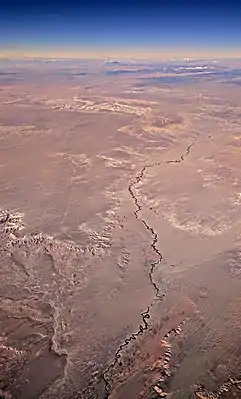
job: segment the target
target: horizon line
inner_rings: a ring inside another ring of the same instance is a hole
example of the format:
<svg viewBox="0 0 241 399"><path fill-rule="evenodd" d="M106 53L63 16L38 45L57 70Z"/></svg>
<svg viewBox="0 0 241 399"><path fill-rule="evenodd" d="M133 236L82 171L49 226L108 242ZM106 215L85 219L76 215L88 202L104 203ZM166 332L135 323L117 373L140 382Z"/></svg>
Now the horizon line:
<svg viewBox="0 0 241 399"><path fill-rule="evenodd" d="M111 56L83 55L58 55L54 56L46 55L8 55L0 53L0 59L3 60L64 60L100 60L112 62L116 62L124 60L134 61L137 60L167 61L174 61L183 60L187 61L202 60L206 59L215 61L216 60L241 60L241 55L237 55L227 56L223 55L218 56L218 55L214 56L208 55L185 56L183 55L166 57L136 56L125 56L119 55L121 56L115 55Z"/></svg>

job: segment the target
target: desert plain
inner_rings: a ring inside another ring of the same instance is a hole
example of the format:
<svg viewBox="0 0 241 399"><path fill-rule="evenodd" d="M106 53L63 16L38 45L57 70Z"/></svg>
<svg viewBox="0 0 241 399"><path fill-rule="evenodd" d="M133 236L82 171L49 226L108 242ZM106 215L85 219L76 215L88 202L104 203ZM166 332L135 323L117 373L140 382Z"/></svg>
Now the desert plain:
<svg viewBox="0 0 241 399"><path fill-rule="evenodd" d="M241 398L241 166L241 71L239 62L200 61L158 64L144 64L82 60L41 60L18 61L0 60L0 228L1 273L0 290L0 398L37 399L148 399Z"/></svg>

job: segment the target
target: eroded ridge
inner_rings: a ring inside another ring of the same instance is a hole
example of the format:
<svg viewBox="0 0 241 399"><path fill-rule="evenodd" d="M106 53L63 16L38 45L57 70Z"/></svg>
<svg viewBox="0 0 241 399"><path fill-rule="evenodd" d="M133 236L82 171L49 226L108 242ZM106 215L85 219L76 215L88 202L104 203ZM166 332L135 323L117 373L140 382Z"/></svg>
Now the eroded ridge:
<svg viewBox="0 0 241 399"><path fill-rule="evenodd" d="M138 196L135 191L135 188L143 178L145 174L146 170L152 167L157 166L163 163L179 163L185 160L185 159L190 153L193 142L187 148L184 154L181 155L179 159L174 160L162 161L150 164L144 165L133 181L128 185L128 190L133 200L135 206L134 215L136 219L140 221L151 234L152 238L151 247L159 258L155 261L151 263L150 269L148 274L150 282L153 287L155 291L155 295L151 303L144 312L141 313L142 321L137 331L129 337L119 346L117 350L113 361L103 373L103 378L105 386L105 399L109 397L112 387L109 381L109 375L111 371L115 366L120 358L122 350L130 343L135 340L139 336L149 329L149 325L148 321L150 318L150 311L152 307L157 300L162 300L165 296L165 294L161 292L160 288L154 279L154 274L156 266L162 261L163 257L161 251L157 247L158 235L154 228L148 224L146 220L139 217L139 213L143 208L138 200Z"/></svg>
<svg viewBox="0 0 241 399"><path fill-rule="evenodd" d="M171 369L170 371L171 365L172 355L172 342L171 344L172 339L181 334L182 329L187 320L183 320L178 326L171 329L164 335L161 341L161 344L165 350L164 351L163 357L158 359L153 365L151 369L157 371L154 384L152 385L152 389L156 392L158 396L163 398L167 396L168 380L171 375Z"/></svg>
<svg viewBox="0 0 241 399"><path fill-rule="evenodd" d="M234 379L230 377L227 382L221 385L221 386L216 393L207 390L200 385L195 391L195 395L197 398L206 399L219 399L224 393L228 394L233 387L236 388L237 391L241 391L241 379ZM239 397L240 393L236 394L239 395L236 397Z"/></svg>

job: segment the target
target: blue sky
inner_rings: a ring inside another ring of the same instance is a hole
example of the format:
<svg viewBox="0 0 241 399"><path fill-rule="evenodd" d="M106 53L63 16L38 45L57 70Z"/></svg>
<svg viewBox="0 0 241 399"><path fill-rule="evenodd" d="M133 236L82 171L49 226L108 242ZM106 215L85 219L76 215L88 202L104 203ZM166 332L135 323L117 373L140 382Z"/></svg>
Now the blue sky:
<svg viewBox="0 0 241 399"><path fill-rule="evenodd" d="M74 1L64 2L51 0L47 1L24 1L10 0L1 8L0 23L0 50L25 49L30 52L34 50L39 51L57 50L81 52L90 49L98 49L104 53L106 49L119 50L123 52L127 49L134 49L140 52L151 51L169 51L190 50L210 52L214 50L221 52L235 51L241 53L241 6L238 2L230 1L223 5L217 2L202 3L182 1L165 2L149 1L124 1L120 2Z"/></svg>

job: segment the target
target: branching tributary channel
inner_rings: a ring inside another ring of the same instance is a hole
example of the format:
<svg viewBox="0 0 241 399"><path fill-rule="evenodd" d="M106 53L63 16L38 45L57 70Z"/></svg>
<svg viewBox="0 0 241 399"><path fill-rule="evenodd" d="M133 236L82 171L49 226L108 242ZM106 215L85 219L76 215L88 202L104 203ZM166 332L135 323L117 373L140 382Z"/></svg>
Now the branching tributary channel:
<svg viewBox="0 0 241 399"><path fill-rule="evenodd" d="M137 175L133 181L128 185L128 190L132 198L135 205L134 215L136 219L140 221L151 234L152 240L151 247L158 257L158 259L151 263L150 269L148 274L150 282L153 287L155 291L155 297L145 311L144 310L141 314L142 321L137 331L132 334L119 346L117 350L113 361L103 373L103 378L105 386L105 395L104 399L108 398L111 392L112 387L109 381L109 376L112 370L118 362L121 356L122 349L126 347L130 342L136 340L136 338L144 333L148 329L149 325L150 314L150 310L156 301L164 299L164 295L161 291L160 288L154 279L154 274L156 266L161 262L163 257L161 251L157 247L158 235L154 229L148 224L146 220L142 219L139 214L142 209L136 193L135 192L135 188L143 178L147 169L156 166L163 164L174 163L179 163L183 161L189 155L191 148L194 144L190 144L183 155L181 155L179 159L175 160L162 161L150 164L143 166L141 170Z"/></svg>

